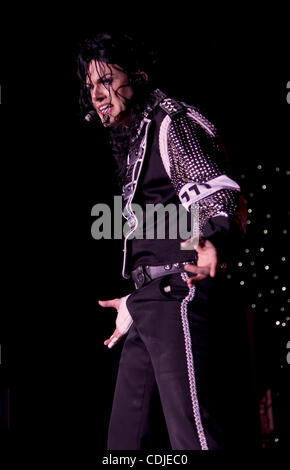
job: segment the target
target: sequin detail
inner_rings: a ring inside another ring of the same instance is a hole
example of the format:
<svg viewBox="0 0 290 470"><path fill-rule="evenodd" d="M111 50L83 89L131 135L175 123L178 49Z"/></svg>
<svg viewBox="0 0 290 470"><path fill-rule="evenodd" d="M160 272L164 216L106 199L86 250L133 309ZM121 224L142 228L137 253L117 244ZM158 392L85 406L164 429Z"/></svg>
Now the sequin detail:
<svg viewBox="0 0 290 470"><path fill-rule="evenodd" d="M179 115L172 119L168 129L168 153L170 168L170 174L172 183L178 194L184 185L191 182L200 183L204 183L225 173L224 163L224 150L216 131L215 127L193 108L188 107L189 112L183 115ZM221 189L215 193L202 199L198 202L200 218L199 223L200 234L203 234L203 228L208 218L216 216L220 213L224 213L228 215L234 215L238 207L238 201L239 191L228 189Z"/></svg>

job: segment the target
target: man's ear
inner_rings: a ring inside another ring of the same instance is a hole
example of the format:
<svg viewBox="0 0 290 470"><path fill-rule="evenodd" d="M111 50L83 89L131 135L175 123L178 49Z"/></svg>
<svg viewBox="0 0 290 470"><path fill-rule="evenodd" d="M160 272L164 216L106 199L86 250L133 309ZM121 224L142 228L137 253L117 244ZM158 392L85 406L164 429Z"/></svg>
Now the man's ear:
<svg viewBox="0 0 290 470"><path fill-rule="evenodd" d="M141 79L142 76L142 79L146 82L148 82L148 74L146 72L142 71L138 71L137 75L139 75Z"/></svg>

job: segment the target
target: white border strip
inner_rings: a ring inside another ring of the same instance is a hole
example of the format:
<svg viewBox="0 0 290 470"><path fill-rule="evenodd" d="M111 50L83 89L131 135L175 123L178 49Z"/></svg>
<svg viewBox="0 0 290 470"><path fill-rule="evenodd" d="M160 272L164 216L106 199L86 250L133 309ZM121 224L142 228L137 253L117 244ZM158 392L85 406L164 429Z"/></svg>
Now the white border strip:
<svg viewBox="0 0 290 470"><path fill-rule="evenodd" d="M165 169L169 177L171 177L170 169L170 165L168 153L168 130L171 120L170 116L168 114L163 120L160 127L159 136L159 145L161 158Z"/></svg>

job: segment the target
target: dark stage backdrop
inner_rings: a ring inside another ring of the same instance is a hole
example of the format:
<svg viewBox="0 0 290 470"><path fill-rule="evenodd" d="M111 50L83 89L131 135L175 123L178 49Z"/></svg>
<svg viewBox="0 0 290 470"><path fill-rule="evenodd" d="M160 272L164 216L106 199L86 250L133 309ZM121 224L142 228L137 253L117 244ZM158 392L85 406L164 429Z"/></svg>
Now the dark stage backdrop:
<svg viewBox="0 0 290 470"><path fill-rule="evenodd" d="M103 19L104 28L99 28L100 22L55 17L50 18L48 32L41 21L34 23L32 29L13 27L1 39L5 45L1 78L1 117L3 158L3 213L5 217L4 252L7 256L6 281L7 308L3 309L1 335L1 433L7 446L15 441L27 455L41 448L47 457L60 448L65 458L75 455L94 460L105 452L108 423L122 342L110 351L102 345L114 328L115 313L97 306L97 299L109 299L129 293L134 286L121 278L122 256L122 240L94 240L91 235L92 207L100 202L112 205L114 195L120 194L106 132L100 126L85 123L78 107L78 85L75 60L79 42L89 33L110 29L109 23ZM289 197L289 117L290 107L287 50L289 43L283 28L274 35L269 28L258 23L238 25L235 18L211 26L204 15L202 26L170 27L156 21L153 27L128 25L123 31L136 34L158 53L159 60L154 78L156 85L170 95L196 106L217 125L225 141L237 179L248 201L248 234L230 281L237 285L248 308L245 318L252 367L250 379L254 389L254 427L259 447L284 450L290 433L287 429L289 357L289 287L288 283ZM156 409L156 443L160 433L165 448L167 443L161 416Z"/></svg>

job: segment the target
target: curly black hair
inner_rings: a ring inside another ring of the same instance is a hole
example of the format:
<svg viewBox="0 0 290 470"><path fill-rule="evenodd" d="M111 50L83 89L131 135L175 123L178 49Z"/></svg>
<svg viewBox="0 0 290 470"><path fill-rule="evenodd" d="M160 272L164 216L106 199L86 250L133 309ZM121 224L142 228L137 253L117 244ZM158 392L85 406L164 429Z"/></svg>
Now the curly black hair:
<svg viewBox="0 0 290 470"><path fill-rule="evenodd" d="M79 102L82 114L93 116L95 112L87 85L89 64L93 61L103 62L109 65L114 63L121 68L127 75L129 84L133 90L133 97L127 104L130 110L130 128L127 129L122 126L117 127L110 127L110 138L113 154L117 164L121 180L123 179L130 138L134 135L142 117L142 112L150 99L150 95L154 88L154 68L157 61L156 51L146 47L145 43L137 37L131 34L121 33L110 33L106 32L97 34L84 40L80 45L77 60L77 72L80 82L80 91ZM151 78L147 81L141 73L144 70Z"/></svg>

